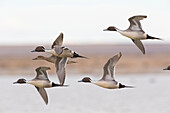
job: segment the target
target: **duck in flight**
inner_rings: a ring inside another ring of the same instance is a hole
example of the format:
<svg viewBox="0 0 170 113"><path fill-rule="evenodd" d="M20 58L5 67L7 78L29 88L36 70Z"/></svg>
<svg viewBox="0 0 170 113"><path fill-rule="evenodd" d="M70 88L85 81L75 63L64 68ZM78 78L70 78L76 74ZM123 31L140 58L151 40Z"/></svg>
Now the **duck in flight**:
<svg viewBox="0 0 170 113"><path fill-rule="evenodd" d="M117 81L116 82L114 75L115 77L115 68L117 63L121 57L122 55L123 54L119 53L115 55L107 61L107 62L104 66L103 68L104 72L103 76L100 80L96 81L91 80L89 77L85 77L81 80L77 82L80 82L91 83L99 86L104 88L111 89L127 88L134 88L131 86L127 86L122 84Z"/></svg>
<svg viewBox="0 0 170 113"><path fill-rule="evenodd" d="M37 46L34 51L33 49L31 52L44 52L49 53L55 56L59 57L63 57L76 58L86 58L87 60L87 57L82 56L71 50L65 47L57 46L55 46L51 49L46 49L42 46Z"/></svg>
<svg viewBox="0 0 170 113"><path fill-rule="evenodd" d="M67 48L62 46L63 42L63 33L60 33L60 35L58 37L53 43L51 47L51 49L46 49L42 46L37 46L34 51L33 49L31 52L45 52L49 53L53 55L52 57L55 56L59 57L63 57L78 58L76 57L83 58L87 58L83 56L82 56L71 50Z"/></svg>
<svg viewBox="0 0 170 113"><path fill-rule="evenodd" d="M55 55L51 55L50 57L40 56L38 56L32 60L43 60L53 63L55 63L57 58ZM51 47L51 49L53 49L55 45L56 46L62 46L63 42L63 33L60 33L60 34L53 43ZM76 63L75 61L69 60L68 60L67 64Z"/></svg>
<svg viewBox="0 0 170 113"><path fill-rule="evenodd" d="M71 61L68 61L68 58L78 58L76 57L85 58L87 57L81 56L75 52L71 50L67 49L69 48L62 47L63 39L63 34L61 33L58 38L54 41L51 47L51 49L47 50L42 46L35 47L37 48L31 52L46 52L52 54L52 57L51 55L50 60L54 59L55 57L55 62L56 72L61 86L62 85L63 85L65 81L66 71L65 73L66 64Z"/></svg>
<svg viewBox="0 0 170 113"><path fill-rule="evenodd" d="M143 54L145 54L145 49L141 41L142 40L150 39L154 39L161 40L160 38L153 37L149 35L144 32L141 25L140 20L144 20L143 19L148 17L143 15L138 15L136 16L131 17L127 20L129 20L130 24L129 28L125 30L121 30L113 26L111 26L106 29L103 30L106 31L116 31L122 35L131 39L136 46L140 49Z"/></svg>
<svg viewBox="0 0 170 113"><path fill-rule="evenodd" d="M13 83L16 84L29 84L34 85L37 90L43 99L46 104L48 104L48 97L45 89L43 88L48 88L61 86L60 84L56 84L56 83L50 81L49 79L46 71L51 69L48 67L37 67L39 68L35 68L37 69L35 70L37 74L35 78L31 80L27 80L22 78L23 79L19 79L15 82ZM66 84L65 86L67 86Z"/></svg>

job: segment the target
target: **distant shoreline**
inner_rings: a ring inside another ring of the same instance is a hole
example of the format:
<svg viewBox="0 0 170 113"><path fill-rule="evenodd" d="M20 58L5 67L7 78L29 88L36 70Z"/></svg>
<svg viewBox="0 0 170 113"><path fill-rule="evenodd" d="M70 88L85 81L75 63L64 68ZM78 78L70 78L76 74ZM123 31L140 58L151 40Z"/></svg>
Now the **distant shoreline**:
<svg viewBox="0 0 170 113"><path fill-rule="evenodd" d="M131 44L124 44L114 45L116 44L110 45L103 45L105 44L97 45L65 45L65 47L67 47L77 52L77 53L81 53L85 55L93 56L97 54L98 55L103 55L103 54L107 55L111 55L115 53L120 51L124 54L133 55L142 55L142 53L138 49L133 43ZM29 45L23 46L19 45L17 46L0 46L0 57L7 56L12 56L10 55L17 56L32 56L35 55L30 52L30 51L34 49L38 45ZM155 44L151 45L146 44L145 46L144 44L146 51L146 55L157 54L170 54L170 44L164 44L166 45L160 44ZM45 45L44 47L48 48L52 47L50 45Z"/></svg>
<svg viewBox="0 0 170 113"><path fill-rule="evenodd" d="M170 65L170 45L157 45L159 44L151 45L144 45L146 50L146 55L143 55L134 44L129 45L77 45L66 45L66 46L80 54L89 58L90 59L71 59L77 62L76 64L71 64L67 65L67 73L72 74L90 74L101 75L103 71L103 66L109 58L116 54L116 53L121 51L123 55L117 67L116 72L122 74L149 73L163 73L162 69L169 65ZM39 66L49 66L53 69L48 73L53 74L55 74L55 66L52 64L45 61L33 61L32 59L39 55L47 56L51 56L49 54L45 53L31 53L30 51L34 49L37 46L0 46L0 75L6 75L4 74L15 75L26 75L33 74L35 73L34 69ZM44 47L50 48L50 46L46 46Z"/></svg>

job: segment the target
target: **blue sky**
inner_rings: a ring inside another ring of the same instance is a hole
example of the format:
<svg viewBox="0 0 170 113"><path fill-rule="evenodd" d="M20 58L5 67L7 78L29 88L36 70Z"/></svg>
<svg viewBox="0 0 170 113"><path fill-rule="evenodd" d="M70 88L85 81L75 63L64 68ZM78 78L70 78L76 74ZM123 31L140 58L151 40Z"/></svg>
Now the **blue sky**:
<svg viewBox="0 0 170 113"><path fill-rule="evenodd" d="M124 43L127 44L132 44L131 40L128 39L115 32L106 32L102 31L109 26L113 25L121 29L126 29L129 25L128 18L135 15L146 15L149 17L141 21L144 31L150 35L159 37L164 39L164 41L160 41L152 40L142 41L146 44L170 44L170 37L169 33L170 27L170 2L167 0L141 0L143 1L135 0L94 0L90 1L84 0L24 0L0 0L0 45L6 45L39 44L51 44L60 33L60 32L64 32L64 44L120 44Z"/></svg>

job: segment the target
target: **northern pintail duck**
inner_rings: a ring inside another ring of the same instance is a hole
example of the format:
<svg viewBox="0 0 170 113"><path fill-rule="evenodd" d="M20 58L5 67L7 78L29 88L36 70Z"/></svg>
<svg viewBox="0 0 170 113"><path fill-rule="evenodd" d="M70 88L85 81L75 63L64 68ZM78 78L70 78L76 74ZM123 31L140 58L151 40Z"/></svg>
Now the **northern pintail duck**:
<svg viewBox="0 0 170 113"><path fill-rule="evenodd" d="M37 67L39 68L35 68L37 69L35 70L37 74L35 78L31 80L27 80L22 78L23 79L19 79L15 82L13 83L16 84L29 84L34 85L37 90L43 99L46 104L48 104L48 97L46 92L44 88L49 88L54 87L61 86L60 84L56 84L56 83L50 81L49 79L46 71L51 69L48 67Z"/></svg>
<svg viewBox="0 0 170 113"><path fill-rule="evenodd" d="M33 52L44 52L49 53L55 56L60 57L64 57L75 58L79 57L80 58L86 58L87 60L87 57L82 56L71 50L65 47L57 46L55 46L51 49L46 49L42 46L39 46L35 48L35 50L30 51Z"/></svg>
<svg viewBox="0 0 170 113"><path fill-rule="evenodd" d="M170 70L170 66L167 66L169 67L162 69L165 70Z"/></svg>
<svg viewBox="0 0 170 113"><path fill-rule="evenodd" d="M131 39L136 46L141 50L144 55L145 53L145 49L141 41L139 40L152 39L156 39L161 40L160 38L156 38L149 35L144 32L141 25L140 20L144 20L142 19L147 18L147 16L141 15L136 15L138 16L134 16L128 19L130 23L130 24L129 28L125 30L121 30L113 26L111 26L104 30L105 31L116 31L122 35Z"/></svg>
<svg viewBox="0 0 170 113"><path fill-rule="evenodd" d="M63 47L62 48L63 38L63 33L60 33L60 34L57 38L53 43L50 50L49 48L48 50L46 49L42 46L39 46L35 48L37 49L30 51L33 52L46 52L58 57L69 57L74 58L78 57L83 58L87 58L83 56L81 56L75 52L67 48Z"/></svg>
<svg viewBox="0 0 170 113"><path fill-rule="evenodd" d="M50 57L39 56L33 59L34 60L44 60L52 63L56 63L55 62L57 58L55 55L51 55ZM53 49L55 45L56 46L62 46L63 42L63 33L60 33L60 34L53 43L51 47L51 49ZM68 60L67 64L68 62L68 64L75 63L77 62Z"/></svg>
<svg viewBox="0 0 170 113"><path fill-rule="evenodd" d="M126 88L134 88L131 86L127 86L122 84L115 80L114 75L115 77L115 67L120 58L121 58L122 54L120 53L119 53L115 55L107 61L108 62L104 65L103 70L104 68L104 73L102 78L100 80L96 81L91 80L89 77L86 77L79 81L77 82L80 82L91 83L99 86L104 88L111 89Z"/></svg>
<svg viewBox="0 0 170 113"><path fill-rule="evenodd" d="M78 57L82 58L86 58L86 57L78 55L77 53L73 51L68 49L69 48L62 47L63 39L63 35L61 32L60 35L58 37L53 43L51 47L51 49L47 50L42 46L35 47L37 48L31 52L46 52L52 54L51 58L49 58L54 60L55 57L56 59L55 64L56 68L56 72L61 86L62 84L63 86L65 79L65 73L66 75L65 69L67 62L71 63L70 62L69 60L68 62L68 57L74 58Z"/></svg>

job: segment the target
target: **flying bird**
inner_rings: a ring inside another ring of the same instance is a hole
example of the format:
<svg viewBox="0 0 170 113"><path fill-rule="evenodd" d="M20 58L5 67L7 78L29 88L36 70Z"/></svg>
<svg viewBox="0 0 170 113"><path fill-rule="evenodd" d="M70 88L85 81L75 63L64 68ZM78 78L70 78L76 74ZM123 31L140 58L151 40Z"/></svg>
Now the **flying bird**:
<svg viewBox="0 0 170 113"><path fill-rule="evenodd" d="M143 54L145 54L145 49L141 41L142 40L150 39L154 39L161 40L160 38L153 37L149 35L144 32L141 25L140 20L142 20L148 17L144 15L138 15L136 16L131 17L127 20L129 20L130 24L129 28L125 30L121 30L115 27L116 26L111 26L106 29L103 30L106 31L116 31L122 35L131 39L136 46L140 49Z"/></svg>
<svg viewBox="0 0 170 113"><path fill-rule="evenodd" d="M48 49L46 49L42 46L35 47L37 48L31 52L46 52L51 54L53 55L49 58L45 60L47 60L51 62L52 62L54 61L51 61L55 59L55 63L56 71L60 84L61 85L63 85L65 80L66 72L65 73L66 64L71 62L75 62L73 61L69 61L68 58L78 58L76 57L85 58L87 57L81 56L75 52L69 49L62 46L63 40L63 34L61 33L58 38L54 41L51 47L51 49L46 50ZM35 57L34 60L36 59ZM45 58L44 56L43 58Z"/></svg>
<svg viewBox="0 0 170 113"><path fill-rule="evenodd" d="M51 55L50 57L40 56L38 56L32 60L43 60L53 63L55 63L57 58L55 55ZM63 42L63 33L60 33L60 34L56 39L51 46L51 50L52 48L53 50L54 46L62 46ZM74 63L75 63L77 62L70 60L69 59L67 63L69 64Z"/></svg>
<svg viewBox="0 0 170 113"><path fill-rule="evenodd" d="M37 67L39 68L35 68L37 69L35 70L37 74L35 78L31 80L27 80L23 78L22 79L18 79L15 83L14 81L14 84L29 84L34 85L37 90L43 99L46 104L48 104L48 98L45 88L48 88L61 86L60 84L56 84L56 83L50 81L49 79L46 71L51 69L49 68L51 67ZM66 84L65 86L67 86Z"/></svg>
<svg viewBox="0 0 170 113"><path fill-rule="evenodd" d="M104 72L102 78L100 80L96 81L91 80L89 77L85 77L81 80L77 82L80 82L91 83L99 86L104 88L111 89L126 88L134 88L131 86L127 86L122 84L115 80L115 68L117 64L117 63L121 57L122 56L121 52L115 55L107 61L107 62L104 66L103 68Z"/></svg>

